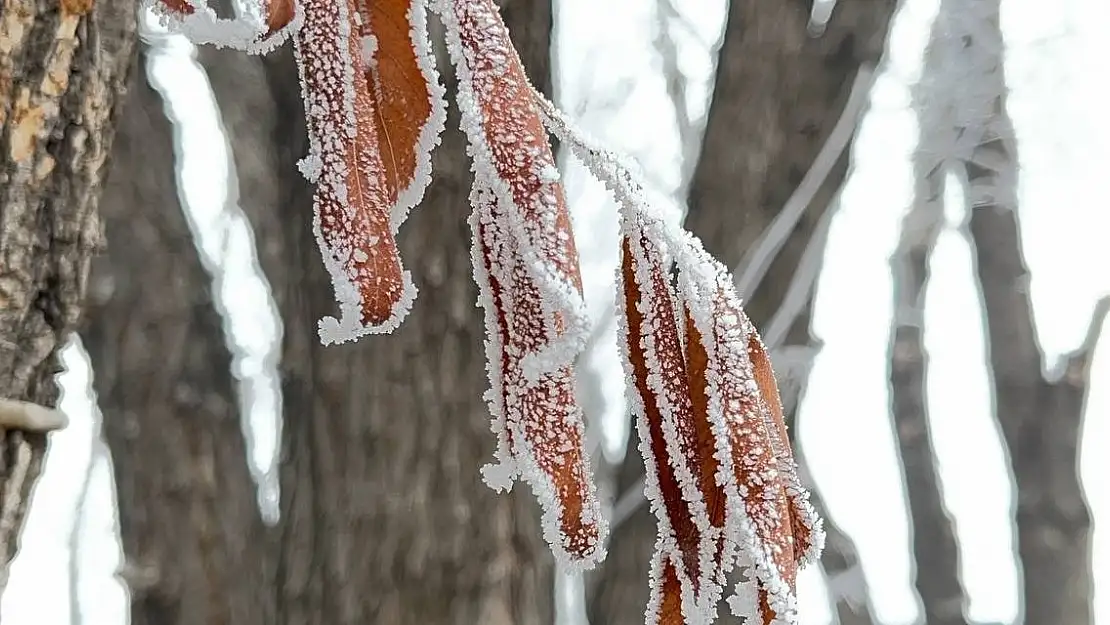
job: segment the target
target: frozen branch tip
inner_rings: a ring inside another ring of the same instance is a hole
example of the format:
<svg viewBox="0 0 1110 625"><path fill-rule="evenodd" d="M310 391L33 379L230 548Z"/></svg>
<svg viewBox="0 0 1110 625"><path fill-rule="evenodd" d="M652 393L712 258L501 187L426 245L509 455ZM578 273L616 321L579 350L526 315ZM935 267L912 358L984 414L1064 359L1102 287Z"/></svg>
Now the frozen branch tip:
<svg viewBox="0 0 1110 625"><path fill-rule="evenodd" d="M314 186L313 229L334 289L339 315L319 321L319 339L327 345L396 330L414 304L417 289L398 252L397 238L409 213L419 205L431 180L431 154L444 130L446 105L428 32L429 9L440 17L458 83L456 98L472 161L471 261L486 325L485 349L490 388L485 395L497 444L494 462L481 470L490 487L507 490L517 478L530 485L541 504L544 535L558 560L571 568L588 568L603 559L608 530L591 476L581 409L574 398L574 367L592 328L585 304L574 232L548 135L553 133L608 187L620 206L622 262L618 274L622 345L627 391L635 413L647 475L645 491L659 525L645 618L648 625L713 623L728 573L739 565L749 572L729 602L735 613L766 625L797 622L795 583L798 568L816 559L823 545L823 529L796 474L774 375L762 341L743 309L731 275L687 231L668 225L645 199L641 185L623 159L598 146L531 86L494 0L240 0L235 19L222 19L202 0L145 0L167 26L195 41L262 54L292 39L305 106L310 149L298 167Z"/></svg>

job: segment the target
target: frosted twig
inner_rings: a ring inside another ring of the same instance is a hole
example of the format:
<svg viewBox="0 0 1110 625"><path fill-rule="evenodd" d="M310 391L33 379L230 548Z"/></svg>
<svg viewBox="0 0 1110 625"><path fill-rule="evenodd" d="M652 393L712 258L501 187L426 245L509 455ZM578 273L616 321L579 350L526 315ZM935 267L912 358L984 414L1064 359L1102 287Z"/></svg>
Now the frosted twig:
<svg viewBox="0 0 1110 625"><path fill-rule="evenodd" d="M1043 373L1047 382L1056 383L1069 373L1078 369L1084 377L1090 375L1083 371L1088 366L1090 361L1102 335L1105 322L1110 311L1110 296L1105 296L1097 300L1082 343L1072 351L1063 355L1057 366L1047 370Z"/></svg>
<svg viewBox="0 0 1110 625"><path fill-rule="evenodd" d="M860 118L872 83L874 68L868 64L864 64L859 69L844 109L828 138L801 182L773 221L746 255L740 266L736 285L741 297L748 298L758 287L773 261L826 179L850 141Z"/></svg>

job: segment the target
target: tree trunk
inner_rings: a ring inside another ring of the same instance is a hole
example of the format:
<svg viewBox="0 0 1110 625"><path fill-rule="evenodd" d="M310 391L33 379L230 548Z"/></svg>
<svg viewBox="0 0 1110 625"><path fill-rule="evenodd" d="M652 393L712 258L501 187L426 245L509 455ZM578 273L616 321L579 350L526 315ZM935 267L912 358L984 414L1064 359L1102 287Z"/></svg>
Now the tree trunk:
<svg viewBox="0 0 1110 625"><path fill-rule="evenodd" d="M108 256L94 268L90 323L84 337L93 365L95 386L104 418L104 432L112 454L125 559L122 575L132 592L132 624L188 624L267 625L273 622L271 580L262 573L266 544L248 468L221 320L211 298L211 280L201 264L178 197L170 122L163 112L163 100L148 83L144 71L136 71L124 111L114 152L114 167L106 185L102 206L108 242Z"/></svg>
<svg viewBox="0 0 1110 625"><path fill-rule="evenodd" d="M960 581L958 544L953 525L944 504L929 423L926 397L928 356L924 346L924 298L928 272L928 261L944 223L942 197L943 171L924 172L918 167L918 190L914 203L903 223L900 243L891 261L894 278L894 309L889 356L892 414L903 470L913 538L914 574L915 586L922 602L926 623L933 625L957 625L965 623L966 601Z"/></svg>
<svg viewBox="0 0 1110 625"><path fill-rule="evenodd" d="M1078 478L1078 449L1092 354L1107 313L1107 301L1099 302L1085 344L1068 357L1060 379L1047 380L1041 372L1041 355L1036 343L1028 287L1028 273L1021 254L1018 225L1013 210L993 206L974 209L970 224L985 303L996 412L1007 447L1016 484L1016 535L1023 582L1024 624L1060 623L1083 625L1093 623L1092 605L1091 518Z"/></svg>
<svg viewBox="0 0 1110 625"><path fill-rule="evenodd" d="M914 581L926 622L947 625L966 624L967 601L960 581L958 541L953 523L944 504L928 417L927 394L928 357L924 345L925 288L928 277L928 262L944 224L944 194L947 173L962 166L948 159L956 144L957 123L949 115L969 107L950 92L959 86L951 83L953 54L958 54L959 66L973 66L976 49L964 45L954 50L948 40L955 36L950 23L971 9L957 1L944 0L927 45L921 78L913 90L913 105L919 121L919 146L913 157L915 193L912 206L903 221L899 245L891 260L894 295L889 362L892 416L903 468L913 541Z"/></svg>
<svg viewBox="0 0 1110 625"><path fill-rule="evenodd" d="M862 67L876 65L883 50L894 3L888 0L840 0L822 36L807 36L810 2L759 3L752 0L731 0L704 139L691 186L686 226L703 240L707 250L729 267L736 267L783 208L817 158L848 102L854 79ZM656 523L647 506L641 506L614 534L591 604L590 619L595 624L635 622L648 603L647 573ZM848 158L844 150L809 203L816 206L802 215L757 291L743 294L748 314L758 326L765 329L786 296L808 245L823 246L822 218L846 174ZM811 355L818 349L808 332L812 288L784 334L786 348ZM826 559L833 573L848 574L857 561L851 541L834 527L822 510L831 537ZM808 369L803 362L796 371L779 373L792 420ZM631 436L620 481L625 489L635 482L622 476L644 474L635 438ZM862 624L872 620L846 604L839 607L847 623Z"/></svg>
<svg viewBox="0 0 1110 625"><path fill-rule="evenodd" d="M102 244L97 199L111 148L121 91L126 83L135 37L134 2L122 0L43 2L32 0L7 0L0 9L0 156L0 399L24 400L48 407L55 406L59 395L53 376L59 369L57 353L79 321L85 293L90 258ZM8 429L0 422L0 592L4 588L33 485L39 473L46 446L45 434Z"/></svg>

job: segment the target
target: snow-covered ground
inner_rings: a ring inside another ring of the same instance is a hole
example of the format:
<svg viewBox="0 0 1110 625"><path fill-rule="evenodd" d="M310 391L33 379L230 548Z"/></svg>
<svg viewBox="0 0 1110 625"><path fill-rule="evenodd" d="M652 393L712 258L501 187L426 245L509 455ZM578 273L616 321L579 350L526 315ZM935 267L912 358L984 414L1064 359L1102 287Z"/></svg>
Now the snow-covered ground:
<svg viewBox="0 0 1110 625"><path fill-rule="evenodd" d="M939 0L907 0L895 23L888 63L872 88L871 105L854 147L855 164L831 228L813 327L825 344L813 371L800 420L800 439L835 519L857 541L878 618L890 625L916 622L918 610L911 591L909 537L889 418L885 366L891 300L888 258L895 245L900 217L910 200L910 163L918 132L907 92L919 74L922 51ZM1061 0L1049 8L1037 0L1003 0L1010 112L1017 129L1022 170L1019 204L1039 337L1049 364L1080 344L1096 298L1110 291L1109 193L1103 179L1110 168L1107 73L1100 0ZM990 409L981 324L967 241L954 227L964 218L958 196L946 207L950 227L937 243L927 301L927 347L930 353L929 402L946 503L958 522L964 583L971 597L971 620L1012 623L1018 611L1018 581L1008 520L1013 495ZM76 624L70 598L76 595L85 625L124 624L126 594L111 576L119 561L110 466L91 443L96 424L88 393L90 371L78 346L66 350L63 406L72 425L52 438L49 458L0 609L0 620L11 625ZM179 174L208 265L223 272L219 290L242 355L236 370L254 401L248 419L253 435L252 459L260 476L267 476L276 438L272 408L280 400L266 375L273 363L275 327L266 294L252 281L254 261L232 197L212 182L225 176L228 157L204 78L192 60L190 46L176 39L154 56L149 71L171 103L184 158ZM629 0L560 0L556 53L559 103L596 136L639 159L661 202L678 188L678 136L665 131L674 114L651 42L657 20L653 3ZM1110 504L1107 486L1107 454L1094 452L1095 441L1110 441L1110 339L1096 352L1085 424L1082 475L1095 521L1096 618L1099 625L1110 625ZM600 190L570 163L565 179L579 229L599 236L580 240L584 262L599 270L585 272L592 312L600 312L609 296L616 224ZM693 118L703 115L713 67L706 51L719 36L724 3L684 0L675 5L687 14L689 28L676 30L681 66L691 82L686 101ZM821 577L810 571L801 580L804 624L829 623ZM623 398L609 399L605 450L611 454L622 447ZM599 375L622 376L615 351L596 353L586 364ZM89 494L82 517L76 518L76 502L92 460ZM271 484L260 498L268 511L276 495Z"/></svg>

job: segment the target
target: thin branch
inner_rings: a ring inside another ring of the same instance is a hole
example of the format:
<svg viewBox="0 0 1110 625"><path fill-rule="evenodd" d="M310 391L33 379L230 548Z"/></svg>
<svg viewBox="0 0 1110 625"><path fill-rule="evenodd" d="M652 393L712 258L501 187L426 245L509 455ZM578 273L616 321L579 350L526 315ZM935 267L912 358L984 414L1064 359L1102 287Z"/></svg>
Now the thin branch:
<svg viewBox="0 0 1110 625"><path fill-rule="evenodd" d="M913 554L916 565L914 583L923 605L926 622L938 625L960 625L965 623L966 598L959 580L959 555L957 537L944 504L929 423L927 392L928 355L924 345L924 296L928 279L928 262L944 224L943 206L938 200L944 169L926 175L917 158L918 174L926 179L919 182L914 204L904 219L898 246L890 261L894 284L894 313L891 325L888 359L892 417L905 478L905 488L912 528Z"/></svg>
<svg viewBox="0 0 1110 625"><path fill-rule="evenodd" d="M756 291L774 260L848 145L860 121L869 92L874 72L873 66L864 63L859 69L841 116L802 181L755 245L749 251L741 263L736 282L737 288L742 297L748 297Z"/></svg>
<svg viewBox="0 0 1110 625"><path fill-rule="evenodd" d="M822 265L832 219L838 207L834 206L824 212L809 239L779 307L766 325L763 335L766 344L773 346L781 346L785 344L787 334L810 300Z"/></svg>
<svg viewBox="0 0 1110 625"><path fill-rule="evenodd" d="M88 499L93 472L98 461L104 452L104 447L100 437L100 426L95 426L92 435L92 440L89 459L75 506L74 522L71 527L67 542L70 556L69 569L70 625L80 625L83 621L79 595L80 573L81 528L85 518ZM100 411L94 410L94 419L99 420L96 415Z"/></svg>
<svg viewBox="0 0 1110 625"><path fill-rule="evenodd" d="M69 423L65 414L56 409L25 401L4 398L0 398L0 429L7 430L20 430L34 432L48 432L63 429Z"/></svg>

